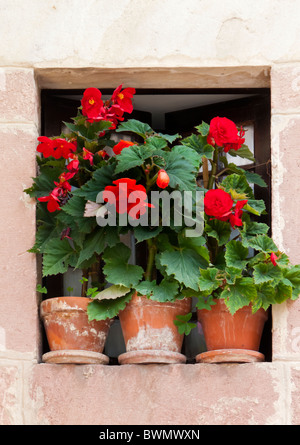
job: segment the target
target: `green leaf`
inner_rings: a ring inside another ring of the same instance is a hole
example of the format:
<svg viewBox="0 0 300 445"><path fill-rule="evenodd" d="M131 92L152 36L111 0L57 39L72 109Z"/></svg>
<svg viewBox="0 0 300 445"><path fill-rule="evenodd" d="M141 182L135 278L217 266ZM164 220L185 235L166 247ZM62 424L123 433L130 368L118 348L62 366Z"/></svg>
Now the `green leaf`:
<svg viewBox="0 0 300 445"><path fill-rule="evenodd" d="M178 133L173 135L164 134L160 133L158 133L158 137L159 136L166 140L168 143L172 144L176 139L180 139L181 137L182 136Z"/></svg>
<svg viewBox="0 0 300 445"><path fill-rule="evenodd" d="M292 292L292 298L293 300L297 299L300 294L300 265L293 265L288 268L282 268L283 280L284 284L292 286L293 291Z"/></svg>
<svg viewBox="0 0 300 445"><path fill-rule="evenodd" d="M240 149L236 150L232 149L228 151L229 155L236 157L236 156L247 159L253 162L255 162L255 159L252 153L249 148L245 145L241 145L243 146Z"/></svg>
<svg viewBox="0 0 300 445"><path fill-rule="evenodd" d="M125 286L131 288L137 285L142 278L144 271L140 266L134 265L128 263L131 253L130 249L122 243L120 243L113 247L107 247L104 252L102 257L105 263L103 271L106 276L108 282L113 284Z"/></svg>
<svg viewBox="0 0 300 445"><path fill-rule="evenodd" d="M254 221L250 221L250 218L248 218L243 221L243 227L240 231L242 236L244 246L245 245L247 245L248 240L253 238L257 235L267 235L269 228L267 224L261 223Z"/></svg>
<svg viewBox="0 0 300 445"><path fill-rule="evenodd" d="M142 295L145 295L153 300L161 302L174 301L178 293L178 288L179 286L177 282L168 280L169 279L163 279L160 284L156 284L155 280L151 282L149 281L143 281L136 286L136 290Z"/></svg>
<svg viewBox="0 0 300 445"><path fill-rule="evenodd" d="M199 133L203 136L207 136L209 133L210 125L206 123L203 120L202 123L199 125L195 127Z"/></svg>
<svg viewBox="0 0 300 445"><path fill-rule="evenodd" d="M75 267L76 257L76 253L73 248L70 244L67 239L62 240L58 239L53 239L48 242L45 248L43 258L43 276L54 275L61 273L65 273L68 269L69 266Z"/></svg>
<svg viewBox="0 0 300 445"><path fill-rule="evenodd" d="M174 324L177 326L179 334L188 335L190 334L191 330L197 326L197 324L195 323L190 322L190 320L192 317L192 313L189 313L185 315L177 315L175 321L174 319Z"/></svg>
<svg viewBox="0 0 300 445"><path fill-rule="evenodd" d="M147 124L134 119L130 119L126 121L121 123L115 131L118 132L132 132L137 134L143 138L145 139L146 135L154 133L151 127Z"/></svg>
<svg viewBox="0 0 300 445"><path fill-rule="evenodd" d="M281 282L279 282L275 289L275 300L277 304L280 304L287 300L292 298L292 291L293 291L292 287L285 284Z"/></svg>
<svg viewBox="0 0 300 445"><path fill-rule="evenodd" d="M265 212L265 204L263 200L261 200L249 199L247 203L244 207L243 209L255 215L259 215L258 216Z"/></svg>
<svg viewBox="0 0 300 445"><path fill-rule="evenodd" d="M188 146L184 145L177 145L172 148L172 152L177 154L179 156L184 158L189 161L189 162L194 168L198 170L202 161L202 159L200 155L195 150Z"/></svg>
<svg viewBox="0 0 300 445"><path fill-rule="evenodd" d="M245 267L247 263L246 257L247 258L249 252L247 247L244 247L240 241L237 241L233 240L226 244L226 251L225 255L226 265L229 267L241 270L245 268Z"/></svg>
<svg viewBox="0 0 300 445"><path fill-rule="evenodd" d="M163 138L155 136L152 136L146 139L144 147L149 148L152 150L162 150L167 147L168 147L167 140Z"/></svg>
<svg viewBox="0 0 300 445"><path fill-rule="evenodd" d="M196 177L195 170L192 164L183 158L178 156L175 152L166 153L166 162L165 169L170 179L169 186L175 189L177 188L182 191L194 191L196 188Z"/></svg>
<svg viewBox="0 0 300 445"><path fill-rule="evenodd" d="M130 300L132 298L133 292L129 292L129 293L120 298L112 299L105 299L100 301L94 300L88 304L87 312L89 321L94 320L100 321L98 320L112 319L119 314L121 310L125 309L126 305Z"/></svg>
<svg viewBox="0 0 300 445"><path fill-rule="evenodd" d="M130 292L130 288L120 285L112 285L107 288L95 294L94 299L99 300L110 300L122 297Z"/></svg>
<svg viewBox="0 0 300 445"><path fill-rule="evenodd" d="M239 194L244 195L249 199L254 198L253 192L246 179L245 176L239 175L234 173L234 174L229 175L222 181L221 185L227 193L234 191Z"/></svg>
<svg viewBox="0 0 300 445"><path fill-rule="evenodd" d="M169 276L173 276L178 282L184 284L185 286L194 290L199 290L198 286L198 282L200 275L200 271L199 267L201 263L201 257L194 251L190 249L180 249L173 251L166 251L159 254L159 260L162 266L165 266L166 272Z"/></svg>
<svg viewBox="0 0 300 445"><path fill-rule="evenodd" d="M42 287L41 284L38 284L36 288L37 292L45 294L47 294L47 290L46 287Z"/></svg>
<svg viewBox="0 0 300 445"><path fill-rule="evenodd" d="M197 309L201 310L203 309L207 310L211 310L211 307L216 304L216 301L215 301L213 296L211 295L207 296L199 295L201 296L197 296L197 301L196 305Z"/></svg>
<svg viewBox="0 0 300 445"><path fill-rule="evenodd" d="M218 288L220 284L216 277L218 273L219 272L217 268L210 268L206 269L201 269L200 272L199 285L199 289L206 292L211 293L216 289Z"/></svg>
<svg viewBox="0 0 300 445"><path fill-rule="evenodd" d="M229 223L225 221L221 221L216 219L211 219L205 226L205 231L209 237L211 237L215 238L218 242L219 246L220 246L228 242L231 234L231 227Z"/></svg>
<svg viewBox="0 0 300 445"><path fill-rule="evenodd" d="M113 176L115 172L115 166L107 164L100 168L96 170L93 174L92 178L85 184L80 188L73 191L73 196L77 196L82 197L87 201L89 200L96 203L97 195L102 191L103 191L106 186L111 185L114 179Z"/></svg>
<svg viewBox="0 0 300 445"><path fill-rule="evenodd" d="M157 149L154 147L143 145L132 145L134 146L125 147L117 158L117 166L115 170L116 174L129 170L132 168L142 165L146 159L151 158Z"/></svg>
<svg viewBox="0 0 300 445"><path fill-rule="evenodd" d="M157 226L153 227L149 226L143 226L139 225L139 226L134 227L134 234L136 239L138 243L146 240L152 238L154 238L162 231L163 227L161 226Z"/></svg>
<svg viewBox="0 0 300 445"><path fill-rule="evenodd" d="M248 243L249 247L251 247L256 250L261 251L265 253L277 252L278 250L277 246L275 244L271 238L264 234L260 234L255 237L248 239Z"/></svg>
<svg viewBox="0 0 300 445"><path fill-rule="evenodd" d="M275 286L282 278L282 273L281 269L277 266L274 266L271 262L269 263L260 263L256 264L253 268L253 274L254 280L256 284L271 283Z"/></svg>
<svg viewBox="0 0 300 445"><path fill-rule="evenodd" d="M55 186L54 181L58 181L59 176L64 170L63 168L48 166L50 165L44 165L40 167L39 177L33 178L33 185L29 188L25 189L25 191L29 196L39 198L39 197L48 196L50 192L54 189Z"/></svg>
<svg viewBox="0 0 300 445"><path fill-rule="evenodd" d="M206 137L200 135L192 134L192 135L186 138L181 141L182 144L188 146L193 149L201 156L201 158L205 157L212 160L213 158L214 151L214 147L207 143Z"/></svg>
<svg viewBox="0 0 300 445"><path fill-rule="evenodd" d="M97 226L95 230L86 236L84 243L79 255L78 261L76 265L77 268L81 268L81 264L85 261L89 259L96 253L99 255L103 252L106 245L106 227Z"/></svg>
<svg viewBox="0 0 300 445"><path fill-rule="evenodd" d="M252 277L245 277L237 279L234 285L227 285L220 295L220 298L223 298L231 314L234 314L238 310L245 306L248 306L251 302L256 300L257 296L257 290Z"/></svg>

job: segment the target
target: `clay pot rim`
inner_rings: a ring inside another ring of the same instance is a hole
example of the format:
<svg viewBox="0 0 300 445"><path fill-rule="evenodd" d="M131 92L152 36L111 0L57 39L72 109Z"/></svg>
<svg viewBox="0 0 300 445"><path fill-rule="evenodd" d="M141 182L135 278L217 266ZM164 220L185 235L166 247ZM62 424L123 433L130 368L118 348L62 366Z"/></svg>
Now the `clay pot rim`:
<svg viewBox="0 0 300 445"><path fill-rule="evenodd" d="M78 296L62 296L58 297L53 297L43 300L40 305L41 317L52 312L73 311L81 311L86 312L88 304L92 301L90 298Z"/></svg>

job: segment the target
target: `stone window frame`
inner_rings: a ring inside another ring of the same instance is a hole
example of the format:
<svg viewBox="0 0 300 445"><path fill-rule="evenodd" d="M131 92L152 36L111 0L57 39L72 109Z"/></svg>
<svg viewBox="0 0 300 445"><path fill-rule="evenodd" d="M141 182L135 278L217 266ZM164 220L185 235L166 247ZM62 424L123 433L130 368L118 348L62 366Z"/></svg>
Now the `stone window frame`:
<svg viewBox="0 0 300 445"><path fill-rule="evenodd" d="M278 199L280 195L280 188L279 179L282 175L280 171L280 158L278 142L278 134L273 124L285 112L279 109L289 104L287 98L282 106L282 92L279 82L283 78L278 71L272 71L271 66L258 66L250 67L245 66L241 67L215 67L197 68L193 67L163 68L69 68L35 68L35 77L39 91L43 89L84 89L88 85L97 87L100 83L103 89L108 89L120 83L129 84L134 84L136 88L199 88L203 89L218 88L243 89L260 88L271 88L272 99L271 110L272 174L272 218L273 236L280 248L285 249L281 230L282 224L282 217L281 210L278 205ZM290 339L288 345L284 345L282 334L288 331L288 325L287 318L289 310L289 302L273 310L274 315L272 335L272 347L273 353L272 360L296 353L290 345L299 338ZM286 311L285 318L281 316L282 311Z"/></svg>

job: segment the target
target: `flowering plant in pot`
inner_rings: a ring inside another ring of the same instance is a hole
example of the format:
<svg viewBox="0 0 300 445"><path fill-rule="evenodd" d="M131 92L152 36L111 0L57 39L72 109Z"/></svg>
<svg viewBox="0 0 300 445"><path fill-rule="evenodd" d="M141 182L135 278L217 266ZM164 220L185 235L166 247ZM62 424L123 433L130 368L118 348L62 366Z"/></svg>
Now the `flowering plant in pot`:
<svg viewBox="0 0 300 445"><path fill-rule="evenodd" d="M197 296L198 318L202 325L207 345L208 351L198 355L196 361L219 362L234 361L243 362L264 360L264 355L258 352L262 332L267 316L267 310L271 305L282 303L288 299L295 300L300 292L300 265L290 265L287 255L279 250L270 236L268 225L259 221L259 216L266 211L264 201L255 199L251 184L266 186L260 176L242 169L228 162L225 156L227 152L254 160L244 145L241 131L235 141L233 123L225 118L215 118L205 132L214 147L211 170L206 178L209 189L205 192L204 202L205 226L203 234L209 253L210 263L208 268L200 270L199 289Z"/></svg>
<svg viewBox="0 0 300 445"><path fill-rule="evenodd" d="M133 234L136 248L143 244L146 265L130 264L130 249L122 243L106 247L102 256L104 263L103 272L110 286L95 294L94 300L88 307L89 318L98 320L119 315L126 346L126 353L119 357L119 363L137 363L162 362L166 363L185 362L185 356L180 352L184 333L188 333L191 327L188 322L191 316L191 296L198 288L197 282L200 277L200 266L207 268L209 263L208 253L201 235L203 223L202 215L193 214L197 204L197 192L201 191L197 183L197 176L204 156L212 150L205 141L196 148L189 146L189 141L181 140L180 134L168 135L155 132L149 125L136 120L132 119L120 124L115 131L135 136L133 141L121 141L112 149L116 155L108 160L108 164L114 168L110 186L100 185L97 177L91 179L81 194L86 200L87 206L98 213L97 221L100 226L108 225L122 227ZM90 202L90 190L97 190L97 202ZM88 213L89 217L93 216L93 211ZM140 316L149 315L146 320Z"/></svg>
<svg viewBox="0 0 300 445"><path fill-rule="evenodd" d="M82 363L107 363L108 359L102 352L111 321L108 317L100 321L88 320L87 307L95 287L103 286L101 274L101 253L106 245L112 246L119 241L119 229L100 228L94 219L84 217L85 201L80 195L80 191L97 172L109 172L110 168L105 162L109 156L107 152L115 143L111 136L118 123L124 119L123 115L132 111L131 99L136 90L128 88L123 89L121 84L114 92L110 99L104 102L98 89L90 88L85 91L77 114L72 123L65 123L66 130L58 136L49 137L43 136L38 137L37 155L38 173L31 187L25 190L37 203L37 230L35 244L30 251L42 255L42 273L44 277L66 273L69 269L73 270L77 269L82 272L82 293L73 297L60 296L43 301L41 305L41 315L43 319L51 352L43 355L44 361ZM111 182L104 173L101 177L105 184ZM74 341L70 342L70 335L73 331L75 335ZM67 316L63 311L68 310Z"/></svg>

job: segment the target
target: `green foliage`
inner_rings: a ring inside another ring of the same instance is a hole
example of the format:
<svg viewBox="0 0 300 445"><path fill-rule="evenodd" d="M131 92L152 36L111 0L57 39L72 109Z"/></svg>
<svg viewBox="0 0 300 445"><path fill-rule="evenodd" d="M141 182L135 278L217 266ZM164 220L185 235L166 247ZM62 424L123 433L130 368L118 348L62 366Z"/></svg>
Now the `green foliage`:
<svg viewBox="0 0 300 445"><path fill-rule="evenodd" d="M189 335L192 329L196 327L197 326L196 323L189 322L192 317L192 313L189 313L185 315L177 315L176 320L175 318L174 323L178 328L179 335L180 334Z"/></svg>

